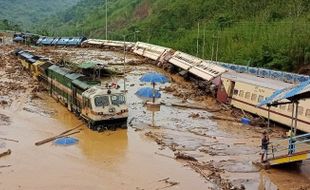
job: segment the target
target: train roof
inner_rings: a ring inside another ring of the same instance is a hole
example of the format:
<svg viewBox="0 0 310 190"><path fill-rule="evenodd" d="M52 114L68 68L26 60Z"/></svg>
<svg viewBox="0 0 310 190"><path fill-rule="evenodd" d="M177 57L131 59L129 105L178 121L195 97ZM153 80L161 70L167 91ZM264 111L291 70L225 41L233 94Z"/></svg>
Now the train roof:
<svg viewBox="0 0 310 190"><path fill-rule="evenodd" d="M73 80L72 83L73 84L79 88L83 90L86 90L91 87L96 85L100 85L102 83L99 81L89 80L85 77L80 77L80 78Z"/></svg>
<svg viewBox="0 0 310 190"><path fill-rule="evenodd" d="M43 64L38 67L46 72L45 70L49 68L50 66L55 65L53 63L49 61L45 61L44 64Z"/></svg>
<svg viewBox="0 0 310 190"><path fill-rule="evenodd" d="M108 88L104 86L103 86L98 85L94 86L90 88L84 92L83 91L83 95L89 98L93 98L98 95L106 94L110 94L108 92L110 89L110 93L111 95L116 94L121 94L122 92L123 91L119 88Z"/></svg>
<svg viewBox="0 0 310 190"><path fill-rule="evenodd" d="M63 67L60 67L56 65L53 65L49 67L49 71L50 70L54 72L64 76L65 75L69 73L70 73L72 72L68 69Z"/></svg>
<svg viewBox="0 0 310 190"><path fill-rule="evenodd" d="M73 72L73 73L66 74L65 77L72 80L78 79L80 77L85 77L85 75L78 73Z"/></svg>
<svg viewBox="0 0 310 190"><path fill-rule="evenodd" d="M268 78L264 78L244 73L240 73L230 70L227 72L222 74L222 78L225 78L233 81L246 83L267 88L276 90L279 89L286 88L292 86L292 84L286 83L281 81Z"/></svg>

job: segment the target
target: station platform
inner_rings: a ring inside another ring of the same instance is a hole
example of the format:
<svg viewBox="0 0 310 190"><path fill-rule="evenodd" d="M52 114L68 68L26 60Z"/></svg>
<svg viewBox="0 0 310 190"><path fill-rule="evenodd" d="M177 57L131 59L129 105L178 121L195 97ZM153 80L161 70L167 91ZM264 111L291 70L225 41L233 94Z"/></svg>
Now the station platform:
<svg viewBox="0 0 310 190"><path fill-rule="evenodd" d="M253 163L265 169L278 165L284 165L291 164L304 161L310 159L310 133L309 133L301 135L287 138L288 139L283 139L276 141L270 142L270 143L267 156L264 161L263 163L257 163L259 162Z"/></svg>

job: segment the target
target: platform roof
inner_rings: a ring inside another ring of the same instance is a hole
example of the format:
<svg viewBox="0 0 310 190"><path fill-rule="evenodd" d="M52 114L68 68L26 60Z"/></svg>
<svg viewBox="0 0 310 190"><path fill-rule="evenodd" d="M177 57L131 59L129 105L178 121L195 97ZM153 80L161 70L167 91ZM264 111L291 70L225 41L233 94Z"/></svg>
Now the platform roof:
<svg viewBox="0 0 310 190"><path fill-rule="evenodd" d="M277 105L285 103L289 103L295 101L297 101L301 99L305 99L310 98L310 80L309 80L293 86L286 88L282 88L284 89L277 90L269 97L259 103L258 106L271 105Z"/></svg>
<svg viewBox="0 0 310 190"><path fill-rule="evenodd" d="M83 63L77 66L80 68L83 69L88 69L95 68L97 65L97 63L91 62L86 62L84 63Z"/></svg>

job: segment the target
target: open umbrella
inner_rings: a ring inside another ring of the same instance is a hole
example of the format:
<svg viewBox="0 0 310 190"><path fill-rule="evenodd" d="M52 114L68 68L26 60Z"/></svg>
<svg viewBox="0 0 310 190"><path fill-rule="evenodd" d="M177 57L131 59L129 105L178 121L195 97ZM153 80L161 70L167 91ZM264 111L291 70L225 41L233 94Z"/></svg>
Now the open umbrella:
<svg viewBox="0 0 310 190"><path fill-rule="evenodd" d="M62 145L64 146L76 144L78 141L79 140L71 137L62 137L64 138L60 138L56 140L55 141L54 143L58 145Z"/></svg>
<svg viewBox="0 0 310 190"><path fill-rule="evenodd" d="M149 72L151 73L147 73L140 78L140 81L145 82L157 83L161 83L163 84L169 82L168 78L165 76L159 73L153 72Z"/></svg>
<svg viewBox="0 0 310 190"><path fill-rule="evenodd" d="M153 104L155 101L156 96L155 85L156 83L160 83L165 84L163 83L169 82L168 78L165 76L159 73L153 72L149 72L151 73L147 73L143 75L140 79L140 81L145 82L151 82L153 86Z"/></svg>
<svg viewBox="0 0 310 190"><path fill-rule="evenodd" d="M155 97L156 98L160 98L161 96L160 92L157 90L156 89L154 95L153 92L154 89L149 87L144 87L140 89L135 93L138 96L146 98L151 98Z"/></svg>

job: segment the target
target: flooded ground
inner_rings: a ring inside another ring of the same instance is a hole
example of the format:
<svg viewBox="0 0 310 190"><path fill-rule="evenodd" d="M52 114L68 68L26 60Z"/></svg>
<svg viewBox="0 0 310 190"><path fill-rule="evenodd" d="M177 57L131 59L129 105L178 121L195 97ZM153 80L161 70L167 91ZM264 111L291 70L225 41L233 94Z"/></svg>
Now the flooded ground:
<svg viewBox="0 0 310 190"><path fill-rule="evenodd" d="M18 142L0 140L0 153L10 148L13 154L0 158L0 189L135 189L263 189L308 189L310 180L310 161L304 162L300 169L292 168L278 168L265 171L261 171L251 163L259 159L259 145L262 129L257 127L245 126L237 122L217 121L211 119L212 114L223 117L231 117L229 111L211 112L195 109L182 108L162 105L161 111L154 114L156 127L151 127L152 113L143 106L145 100L136 96L135 92L143 86L150 85L139 81L139 77L149 71L163 72L154 66L146 64L128 66L130 72L126 76L126 85L129 108L129 130L106 131L102 133L92 132L85 126L80 134L74 136L80 140L78 144L66 147L58 146L51 143L36 147L34 142L56 135L65 130L80 125L81 121L41 90L26 72L21 71L18 61L7 53L16 47L7 46L1 50L1 82L0 137L18 140ZM186 103L204 105L212 110L218 109L219 105L210 97L195 95L195 90L192 85L181 78L164 73L172 79L173 83L155 87L163 89L161 101L169 105L173 103ZM53 58L65 57L76 63L91 60L98 62L110 62L117 63L121 62L122 54L93 49L73 49L36 48L32 50ZM279 138L284 130L277 128L273 128L272 138ZM102 81L118 81L122 87L123 83L122 78L109 78ZM128 54L128 61L140 59Z"/></svg>

